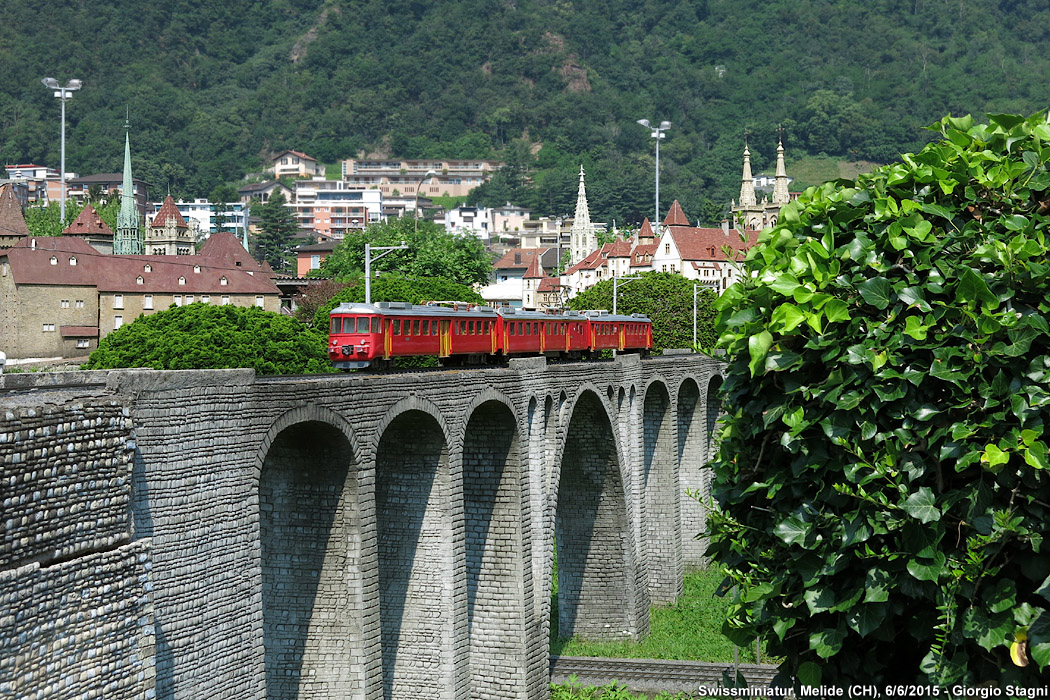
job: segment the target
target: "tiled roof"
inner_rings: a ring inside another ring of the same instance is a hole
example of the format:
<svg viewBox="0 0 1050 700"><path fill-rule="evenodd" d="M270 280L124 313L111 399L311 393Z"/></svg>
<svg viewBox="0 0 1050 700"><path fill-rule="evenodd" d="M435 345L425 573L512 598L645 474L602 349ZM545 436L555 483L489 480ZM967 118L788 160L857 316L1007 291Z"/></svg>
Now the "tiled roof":
<svg viewBox="0 0 1050 700"><path fill-rule="evenodd" d="M29 236L29 232L19 203L10 184L0 185L0 237Z"/></svg>
<svg viewBox="0 0 1050 700"><path fill-rule="evenodd" d="M561 283L559 278L547 277L541 280L537 288L537 292L544 293L556 292L560 290L563 285Z"/></svg>
<svg viewBox="0 0 1050 700"><path fill-rule="evenodd" d="M540 261L540 256L532 256L532 261L523 277L525 279L541 279L545 277L544 271Z"/></svg>
<svg viewBox="0 0 1050 700"><path fill-rule="evenodd" d="M548 248L514 248L509 250L493 264L493 269L528 269L532 263L533 258L539 258L552 249Z"/></svg>
<svg viewBox="0 0 1050 700"><path fill-rule="evenodd" d="M690 224L688 218L685 214L678 200L674 200L670 209L663 223L666 226L675 226L688 227Z"/></svg>
<svg viewBox="0 0 1050 700"><path fill-rule="evenodd" d="M63 235L84 236L113 236L113 232L108 225L101 218L92 205L88 203L84 207L73 223L63 231Z"/></svg>
<svg viewBox="0 0 1050 700"><path fill-rule="evenodd" d="M64 237L35 237L24 239L6 252L15 284L82 286L95 286L101 292L212 294L277 294L278 290L267 274L251 274L252 270L225 266L223 262L203 255L191 256L146 255L130 256L101 254L78 236Z"/></svg>
<svg viewBox="0 0 1050 700"><path fill-rule="evenodd" d="M658 243L652 243L650 244L641 244L636 246L632 252L631 267L643 267L652 265L652 257L658 249Z"/></svg>
<svg viewBox="0 0 1050 700"><path fill-rule="evenodd" d="M745 232L747 236L746 241L742 241L738 231L734 229L727 232L720 228L696 228L674 227L669 231L682 260L726 260L723 248L727 246L736 253L740 253L755 245L760 232L756 230L749 230Z"/></svg>
<svg viewBox="0 0 1050 700"><path fill-rule="evenodd" d="M151 222L151 227L164 227L170 219L174 219L175 225L179 228L187 228L188 226L184 218L178 209L172 196L167 195L156 215Z"/></svg>
<svg viewBox="0 0 1050 700"><path fill-rule="evenodd" d="M231 233L223 232L213 234L205 241L196 257L208 259L213 264L229 268L238 268L262 273L268 275L272 275L272 270L268 264L257 262L243 246L238 237Z"/></svg>
<svg viewBox="0 0 1050 700"><path fill-rule="evenodd" d="M341 241L332 240L329 240L318 243L298 246L294 249L297 253L318 252L330 252L335 250L340 245Z"/></svg>
<svg viewBox="0 0 1050 700"><path fill-rule="evenodd" d="M265 182L253 183L239 188L237 193L244 194L259 192L264 192L270 189L278 187L285 189L290 189L278 181L263 181Z"/></svg>
<svg viewBox="0 0 1050 700"><path fill-rule="evenodd" d="M595 269L599 267L603 264L605 259L602 255L602 248L594 251L582 260L567 270L566 274L572 274L580 270L591 269Z"/></svg>
<svg viewBox="0 0 1050 700"><path fill-rule="evenodd" d="M292 150L286 150L277 154L273 159L275 161L281 157L286 154L291 154L300 158L316 162L316 159L304 153L298 151Z"/></svg>
<svg viewBox="0 0 1050 700"><path fill-rule="evenodd" d="M646 217L643 221L639 231L638 237L639 239L646 238L654 238L655 234L650 223L649 219Z"/></svg>

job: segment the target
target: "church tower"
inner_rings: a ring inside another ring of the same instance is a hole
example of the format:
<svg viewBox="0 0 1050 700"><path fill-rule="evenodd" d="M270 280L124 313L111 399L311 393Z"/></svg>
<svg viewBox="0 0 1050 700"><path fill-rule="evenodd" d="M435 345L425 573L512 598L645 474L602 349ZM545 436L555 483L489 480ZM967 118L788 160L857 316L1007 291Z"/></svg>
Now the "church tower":
<svg viewBox="0 0 1050 700"><path fill-rule="evenodd" d="M121 199L117 222L117 230L113 240L113 253L119 255L140 255L144 253L143 241L140 234L138 212L135 202L131 165L129 132L131 124L127 120L125 124L126 133L124 163L122 186L120 194Z"/></svg>
<svg viewBox="0 0 1050 700"><path fill-rule="evenodd" d="M781 136L778 140L776 174L773 186L772 197L764 196L760 202L756 195L755 182L752 173L749 149L745 138L744 158L739 202L731 202L731 226L738 227L741 219L745 229L760 230L777 224L780 209L792 199L788 187L789 179L787 175L784 157L784 149Z"/></svg>
<svg viewBox="0 0 1050 700"><path fill-rule="evenodd" d="M598 247L597 240L590 218L588 203L586 197L584 168L581 163L578 193L574 220L570 230L570 251L571 257L570 264L574 265L582 260Z"/></svg>
<svg viewBox="0 0 1050 700"><path fill-rule="evenodd" d="M741 209L753 208L757 206L757 201L754 186L754 181L751 168L750 159L750 153L745 137L745 146L743 154L744 159L741 186L738 205Z"/></svg>
<svg viewBox="0 0 1050 700"><path fill-rule="evenodd" d="M779 206L782 206L790 201L790 197L784 157L784 150L781 133L778 139L777 158L775 180L772 196L772 203Z"/></svg>

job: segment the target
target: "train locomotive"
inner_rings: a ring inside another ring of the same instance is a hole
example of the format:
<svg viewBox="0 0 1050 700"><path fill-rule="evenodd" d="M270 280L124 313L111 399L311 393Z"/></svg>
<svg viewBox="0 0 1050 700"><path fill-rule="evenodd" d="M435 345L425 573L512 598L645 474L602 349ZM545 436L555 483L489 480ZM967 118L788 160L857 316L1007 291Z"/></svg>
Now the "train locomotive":
<svg viewBox="0 0 1050 700"><path fill-rule="evenodd" d="M400 302L379 302L375 304L343 303L330 312L329 357L337 369L391 368L397 357L434 356L445 366L496 364L513 357L545 356L554 359L576 360L589 359L605 349L646 354L652 347L652 323L644 314L613 315L603 311L549 313L455 303L433 303L418 305Z"/></svg>

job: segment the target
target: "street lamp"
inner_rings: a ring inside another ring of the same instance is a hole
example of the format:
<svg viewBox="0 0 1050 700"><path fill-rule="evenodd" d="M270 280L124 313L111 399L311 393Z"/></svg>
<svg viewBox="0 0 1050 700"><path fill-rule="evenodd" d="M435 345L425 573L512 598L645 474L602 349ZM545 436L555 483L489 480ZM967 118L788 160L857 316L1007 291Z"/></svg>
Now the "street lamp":
<svg viewBox="0 0 1050 700"><path fill-rule="evenodd" d="M60 186L60 214L61 228L65 227L65 205L66 193L65 170L65 101L72 97L72 92L82 88L82 81L78 79L71 79L65 87L61 86L55 78L48 77L41 80L44 86L54 91L54 97L59 98L61 103L61 123L60 162L61 177Z"/></svg>
<svg viewBox="0 0 1050 700"><path fill-rule="evenodd" d="M425 181L437 175L436 171L429 169L417 185L415 195L415 219L414 228L416 233L418 233L419 207L419 192L422 185Z"/></svg>
<svg viewBox="0 0 1050 700"><path fill-rule="evenodd" d="M656 144L655 157L655 212L653 225L658 227L660 222L659 215L659 150L660 140L665 137L663 132L671 127L671 123L667 121L660 122L659 126L653 127L648 119L639 119L637 123L651 130L651 137L655 139Z"/></svg>
<svg viewBox="0 0 1050 700"><path fill-rule="evenodd" d="M371 304L371 264L373 260L377 260L395 250L405 249L409 248L403 240L399 246L373 246L367 243L365 245L365 304ZM372 257L372 250L380 250L385 251L377 255Z"/></svg>
<svg viewBox="0 0 1050 700"><path fill-rule="evenodd" d="M618 287L641 278L637 277L619 278L614 277L613 310L612 312L614 316L617 315L618 299Z"/></svg>

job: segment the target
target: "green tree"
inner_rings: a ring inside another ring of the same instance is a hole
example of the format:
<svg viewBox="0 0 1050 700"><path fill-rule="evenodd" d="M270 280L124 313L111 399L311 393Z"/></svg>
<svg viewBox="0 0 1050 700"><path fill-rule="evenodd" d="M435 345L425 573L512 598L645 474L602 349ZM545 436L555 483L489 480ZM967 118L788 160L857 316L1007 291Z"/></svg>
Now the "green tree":
<svg viewBox="0 0 1050 700"><path fill-rule="evenodd" d="M364 232L347 235L344 240L322 263L315 276L343 279L360 275L364 269L365 245L396 246L404 242L409 246L404 250L395 250L372 263L373 273L395 272L406 277L431 278L444 278L464 284L485 283L491 272L491 260L480 241L472 236L457 236L447 232L444 228L429 221L403 217L392 221L372 224Z"/></svg>
<svg viewBox="0 0 1050 700"><path fill-rule="evenodd" d="M283 193L277 192L268 199L261 207L260 232L256 240L255 258L267 262L276 271L284 269L289 263L289 249L294 236L299 230L294 210L287 206Z"/></svg>
<svg viewBox="0 0 1050 700"><path fill-rule="evenodd" d="M658 351L673 348L689 348L693 346L693 304L694 282L674 273L648 272L636 277L622 278L617 290L617 312L621 314L645 313L653 323L654 349ZM714 325L715 311L713 305L715 293L707 288L697 290L697 344L702 348L711 348L715 342ZM610 279L599 283L569 300L569 307L578 310L612 310L614 281ZM638 280L629 282L622 281L628 279Z"/></svg>
<svg viewBox="0 0 1050 700"><path fill-rule="evenodd" d="M310 373L330 371L326 352L327 332L308 328L294 319L255 307L221 306L195 303L140 317L103 338L85 365L84 369L106 369L136 367L159 369L207 369L250 368L265 375Z"/></svg>
<svg viewBox="0 0 1050 700"><path fill-rule="evenodd" d="M869 175L813 188L782 212L778 226L764 233L746 262L750 275L719 298L719 343L729 358L723 396L726 417L718 456L708 552L740 589L725 631L740 645L762 638L787 675L806 684L897 683L1040 686L1050 665L1050 563L1044 549L1050 521L1050 461L1046 420L1050 397L1050 216L1050 125L1042 113L1032 118L993 114L989 125L975 125L971 118L945 118L939 126L943 140Z"/></svg>
<svg viewBox="0 0 1050 700"><path fill-rule="evenodd" d="M232 185L224 183L215 187L209 195L209 200L213 206L212 225L215 226L217 232L221 232L228 222L226 212L230 203L235 202L239 200L237 189Z"/></svg>

